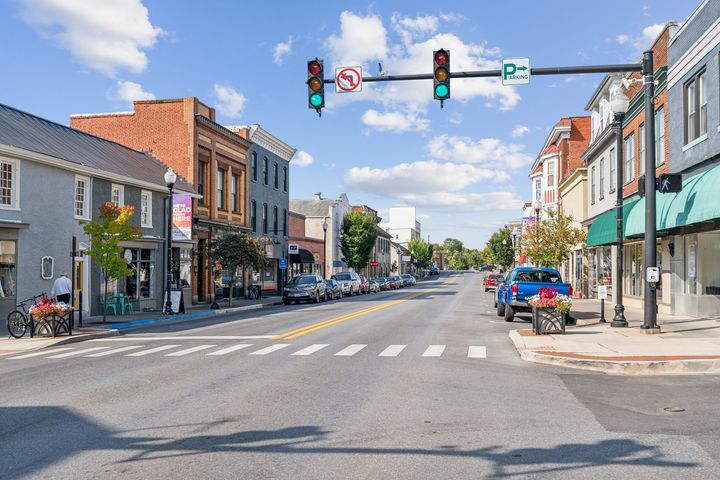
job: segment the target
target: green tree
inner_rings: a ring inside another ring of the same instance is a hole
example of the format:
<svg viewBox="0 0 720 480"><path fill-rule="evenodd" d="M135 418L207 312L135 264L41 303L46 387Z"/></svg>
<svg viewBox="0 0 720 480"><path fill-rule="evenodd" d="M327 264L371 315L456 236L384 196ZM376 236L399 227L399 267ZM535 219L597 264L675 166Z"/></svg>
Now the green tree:
<svg viewBox="0 0 720 480"><path fill-rule="evenodd" d="M486 265L491 264L489 265L496 263L493 254L492 250L486 244L486 246L480 253L482 259L482 263Z"/></svg>
<svg viewBox="0 0 720 480"><path fill-rule="evenodd" d="M427 268L430 264L433 252L431 244L422 239L413 239L408 244L408 250L410 251L416 266L422 269Z"/></svg>
<svg viewBox="0 0 720 480"><path fill-rule="evenodd" d="M463 242L453 238L446 238L443 242L442 249L446 264L451 269L462 269L464 265L462 258L462 255L464 248Z"/></svg>
<svg viewBox="0 0 720 480"><path fill-rule="evenodd" d="M132 274L134 270L121 255L125 249L120 246L120 242L134 240L141 236L140 228L132 225L131 220L134 213L134 207L130 205L119 207L110 202L106 202L99 209L100 221L83 221L85 234L91 237L90 248L86 253L90 256L100 269L104 281L103 306L106 304L108 296L108 284L111 278L118 279ZM107 309L103 308L103 322L105 322Z"/></svg>
<svg viewBox="0 0 720 480"><path fill-rule="evenodd" d="M260 239L251 236L245 232L229 231L217 238L211 246L209 254L212 263L220 263L231 275L229 306L231 306L233 295L234 280L239 268L243 274L245 269L250 266L256 269L264 268L266 262L265 253L262 247Z"/></svg>
<svg viewBox="0 0 720 480"><path fill-rule="evenodd" d="M493 233L487 243L487 248L489 249L495 264L499 264L505 268L509 267L513 264L514 254L511 234L509 226L506 226Z"/></svg>
<svg viewBox="0 0 720 480"><path fill-rule="evenodd" d="M526 227L521 238L521 247L525 256L537 265L547 267L557 267L565 260L576 245L585 241L586 235L582 229L575 227L573 217L551 210L547 210L545 219L541 220L539 224L533 224Z"/></svg>
<svg viewBox="0 0 720 480"><path fill-rule="evenodd" d="M341 249L343 256L343 260L352 268L357 270L367 265L378 234L376 222L374 217L368 214L357 211L353 211L345 215L343 221L341 237Z"/></svg>

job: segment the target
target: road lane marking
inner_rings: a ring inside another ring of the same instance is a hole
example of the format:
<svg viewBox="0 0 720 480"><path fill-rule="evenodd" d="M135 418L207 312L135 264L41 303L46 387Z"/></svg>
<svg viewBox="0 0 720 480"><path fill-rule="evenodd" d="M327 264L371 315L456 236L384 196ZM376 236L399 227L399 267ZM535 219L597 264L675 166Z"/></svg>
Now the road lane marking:
<svg viewBox="0 0 720 480"><path fill-rule="evenodd" d="M424 357L441 357L446 347L445 345L430 345L425 351L422 355Z"/></svg>
<svg viewBox="0 0 720 480"><path fill-rule="evenodd" d="M225 348L212 352L211 352L206 355L213 356L218 356L227 354L246 348L250 347L254 344L239 344Z"/></svg>
<svg viewBox="0 0 720 480"><path fill-rule="evenodd" d="M28 358L45 355L68 350L72 349L69 347L64 347L62 348L57 348L49 350L43 350L39 352L30 353L18 356L10 357L6 358L9 360L15 360Z"/></svg>
<svg viewBox="0 0 720 480"><path fill-rule="evenodd" d="M112 342L135 341L152 341L161 340L165 341L180 340L241 340L264 339L273 339L273 335L236 336L160 336L124 335L125 336L114 338L94 339L88 341L97 342Z"/></svg>
<svg viewBox="0 0 720 480"><path fill-rule="evenodd" d="M399 355L406 347L406 345L390 345L377 356L382 357L395 357Z"/></svg>
<svg viewBox="0 0 720 480"><path fill-rule="evenodd" d="M269 346L253 352L249 353L249 355L266 355L268 354L287 347L291 345L292 344L276 344Z"/></svg>
<svg viewBox="0 0 720 480"><path fill-rule="evenodd" d="M167 350L174 348L180 347L182 345L165 345L161 346L127 354L124 356L131 357L137 357L159 352Z"/></svg>
<svg viewBox="0 0 720 480"><path fill-rule="evenodd" d="M211 348L215 347L217 345L201 345L193 347L166 354L164 355L167 357L177 357L186 355Z"/></svg>
<svg viewBox="0 0 720 480"><path fill-rule="evenodd" d="M296 356L305 356L310 355L330 345L328 344L316 344L309 346L291 354L291 355Z"/></svg>
<svg viewBox="0 0 720 480"><path fill-rule="evenodd" d="M470 358L487 358L486 347L484 346L469 346L468 350L468 354L467 357Z"/></svg>
<svg viewBox="0 0 720 480"><path fill-rule="evenodd" d="M106 350L101 352L88 355L85 355L85 357L91 357L91 358L107 356L113 354L145 347L142 345L137 345L135 346L128 346L114 349L110 350Z"/></svg>
<svg viewBox="0 0 720 480"><path fill-rule="evenodd" d="M103 350L109 347L92 347L94 348L89 348L81 350L77 350L69 352L59 354L46 357L44 358L53 359L57 359L69 357L75 355L80 355L94 351Z"/></svg>
<svg viewBox="0 0 720 480"><path fill-rule="evenodd" d="M336 353L335 356L352 356L354 355L366 347L367 347L367 344L353 344L349 346Z"/></svg>

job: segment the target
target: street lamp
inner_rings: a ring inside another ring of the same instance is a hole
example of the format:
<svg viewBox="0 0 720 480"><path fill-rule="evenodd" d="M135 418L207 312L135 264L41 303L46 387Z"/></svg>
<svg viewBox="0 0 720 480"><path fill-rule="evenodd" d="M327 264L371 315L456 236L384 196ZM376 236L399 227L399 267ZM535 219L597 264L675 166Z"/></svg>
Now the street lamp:
<svg viewBox="0 0 720 480"><path fill-rule="evenodd" d="M623 296L623 188L624 181L623 162L623 134L622 123L629 106L629 101L622 91L622 82L618 79L613 82L610 89L610 107L614 117L613 127L616 131L616 174L617 178L616 189L616 243L617 247L616 262L616 278L614 287L616 303L615 308L615 315L611 324L612 327L628 327L628 323L624 315Z"/></svg>
<svg viewBox="0 0 720 480"><path fill-rule="evenodd" d="M322 225L323 233L323 279L327 278L326 277L326 263L327 257L326 244L326 240L327 230L329 226L325 217Z"/></svg>
<svg viewBox="0 0 720 480"><path fill-rule="evenodd" d="M536 223L539 223L540 219L540 213L542 210L542 202L539 200L535 200L534 204L533 202L533 207L535 212L536 218L535 217Z"/></svg>
<svg viewBox="0 0 720 480"><path fill-rule="evenodd" d="M166 236L167 254L166 300L164 308L164 313L167 315L172 313L171 289L172 269L172 239L173 193L173 188L177 179L177 175L170 166L164 175L164 179L169 191L167 221L167 232Z"/></svg>
<svg viewBox="0 0 720 480"><path fill-rule="evenodd" d="M516 226L512 231L511 236L512 234L513 246L513 269L516 265L516 249L519 250L519 241L521 234L521 233L520 229Z"/></svg>

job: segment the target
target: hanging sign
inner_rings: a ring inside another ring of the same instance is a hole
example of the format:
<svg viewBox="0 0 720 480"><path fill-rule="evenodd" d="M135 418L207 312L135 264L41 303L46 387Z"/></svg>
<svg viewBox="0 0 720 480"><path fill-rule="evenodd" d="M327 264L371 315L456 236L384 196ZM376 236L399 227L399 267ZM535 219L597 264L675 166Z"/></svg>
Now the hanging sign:
<svg viewBox="0 0 720 480"><path fill-rule="evenodd" d="M192 237L192 196L183 194L181 195L173 195L173 232L172 237L174 241L190 241Z"/></svg>

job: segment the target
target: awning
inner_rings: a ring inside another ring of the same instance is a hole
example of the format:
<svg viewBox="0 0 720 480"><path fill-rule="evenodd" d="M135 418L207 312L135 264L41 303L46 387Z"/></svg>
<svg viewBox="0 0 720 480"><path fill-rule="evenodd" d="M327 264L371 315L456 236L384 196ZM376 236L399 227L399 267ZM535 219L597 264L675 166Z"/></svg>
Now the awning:
<svg viewBox="0 0 720 480"><path fill-rule="evenodd" d="M720 219L720 201L718 201L718 187L720 183L720 165L711 169L683 180L682 192L676 193L656 193L656 231L665 231L711 220ZM642 198L635 209L629 215L626 232L626 237L642 237L645 232L645 198Z"/></svg>
<svg viewBox="0 0 720 480"><path fill-rule="evenodd" d="M299 254L290 254L289 259L290 263L297 264L314 264L315 260L313 254L309 251L305 249L299 249Z"/></svg>
<svg viewBox="0 0 720 480"><path fill-rule="evenodd" d="M614 207L612 209L600 215L590 226L588 231L586 245L590 247L615 244L617 241L617 233L616 210ZM638 204L639 200L634 200L627 203L623 207L623 229L625 239L628 236L627 229L629 218L632 212L637 209L634 207Z"/></svg>

